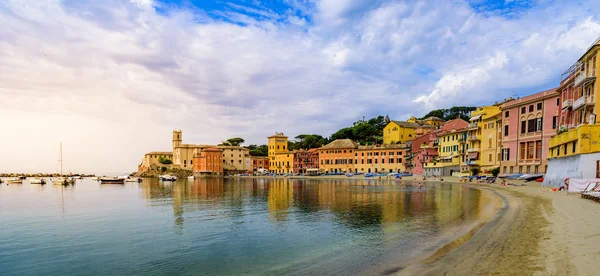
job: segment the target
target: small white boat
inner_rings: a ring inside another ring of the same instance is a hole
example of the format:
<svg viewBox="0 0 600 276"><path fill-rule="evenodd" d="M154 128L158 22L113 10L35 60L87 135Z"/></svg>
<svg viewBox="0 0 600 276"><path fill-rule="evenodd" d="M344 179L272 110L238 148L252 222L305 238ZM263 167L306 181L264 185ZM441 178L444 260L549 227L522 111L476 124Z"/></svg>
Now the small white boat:
<svg viewBox="0 0 600 276"><path fill-rule="evenodd" d="M101 184L124 184L125 180L125 179L118 177L100 177L99 179L101 182Z"/></svg>
<svg viewBox="0 0 600 276"><path fill-rule="evenodd" d="M141 179L139 178L131 177L127 177L129 178L125 179L125 182L141 182Z"/></svg>
<svg viewBox="0 0 600 276"><path fill-rule="evenodd" d="M158 177L163 181L176 181L177 179L177 177L172 175L162 175Z"/></svg>
<svg viewBox="0 0 600 276"><path fill-rule="evenodd" d="M55 178L51 178L52 183L55 185L65 185L67 183L65 179L66 178L61 177L57 177Z"/></svg>
<svg viewBox="0 0 600 276"><path fill-rule="evenodd" d="M46 184L46 181L42 178L31 178L30 180L29 178L29 183L32 184L38 184L42 185Z"/></svg>
<svg viewBox="0 0 600 276"><path fill-rule="evenodd" d="M8 180L7 179L7 184L21 184L23 183L23 179L21 178L12 178Z"/></svg>
<svg viewBox="0 0 600 276"><path fill-rule="evenodd" d="M188 176L187 179L191 179L192 180L196 178L192 175L193 176Z"/></svg>

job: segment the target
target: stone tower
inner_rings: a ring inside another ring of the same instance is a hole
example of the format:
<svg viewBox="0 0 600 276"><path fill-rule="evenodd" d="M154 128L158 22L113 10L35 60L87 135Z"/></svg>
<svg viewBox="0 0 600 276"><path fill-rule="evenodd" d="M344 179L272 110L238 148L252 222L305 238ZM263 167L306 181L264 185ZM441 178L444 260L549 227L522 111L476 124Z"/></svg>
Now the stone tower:
<svg viewBox="0 0 600 276"><path fill-rule="evenodd" d="M386 114L385 119L384 121L386 125L390 123L391 121L388 115L387 116Z"/></svg>
<svg viewBox="0 0 600 276"><path fill-rule="evenodd" d="M178 129L176 129L174 130L173 131L172 143L173 147L173 153L174 155L175 148L181 145L182 143L182 131Z"/></svg>

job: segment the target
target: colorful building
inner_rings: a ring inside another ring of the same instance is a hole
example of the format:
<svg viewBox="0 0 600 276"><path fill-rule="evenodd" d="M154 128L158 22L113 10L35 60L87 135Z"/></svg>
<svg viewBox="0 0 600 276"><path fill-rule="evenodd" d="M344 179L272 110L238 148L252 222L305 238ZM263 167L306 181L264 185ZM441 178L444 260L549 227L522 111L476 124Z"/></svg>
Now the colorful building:
<svg viewBox="0 0 600 276"><path fill-rule="evenodd" d="M558 128L558 119L560 103L559 93L554 89L545 91L504 103L500 107L502 114L501 164L501 174L523 173L521 174L540 173L546 173L548 164L548 155L549 141L551 136L555 135Z"/></svg>
<svg viewBox="0 0 600 276"><path fill-rule="evenodd" d="M390 121L384 129L383 133L384 139L384 144L399 144L407 142L405 141L410 141L419 136L432 131L444 123L444 120L436 117L429 117L425 119L421 120L416 119L413 115L409 120L405 121Z"/></svg>
<svg viewBox="0 0 600 276"><path fill-rule="evenodd" d="M240 173L244 172L248 172L252 169L251 164L251 157L249 153L249 149L243 147L237 146L215 146L222 151L222 155L223 167L224 171L235 172Z"/></svg>
<svg viewBox="0 0 600 276"><path fill-rule="evenodd" d="M330 173L346 173L355 172L354 168L355 152L359 145L359 144L349 139L338 139L318 149L319 159L319 168L321 172Z"/></svg>
<svg viewBox="0 0 600 276"><path fill-rule="evenodd" d="M288 146L288 137L281 133L275 133L277 134L268 137L268 146L269 168L272 173L290 173L293 169L293 153L290 152ZM291 159L289 158L291 153ZM289 165L286 164L289 163Z"/></svg>
<svg viewBox="0 0 600 276"><path fill-rule="evenodd" d="M377 145L359 146L354 152L354 172L369 173L401 173L405 172L405 154L406 146L402 144L392 144L390 145Z"/></svg>
<svg viewBox="0 0 600 276"><path fill-rule="evenodd" d="M259 169L264 169L268 171L269 169L269 157L265 156L251 156L252 164L252 170L254 173L258 172Z"/></svg>
<svg viewBox="0 0 600 276"><path fill-rule="evenodd" d="M193 167L193 171L195 176L208 175L223 175L223 164L222 160L223 150L216 148L203 148L194 158Z"/></svg>
<svg viewBox="0 0 600 276"><path fill-rule="evenodd" d="M441 130L437 130L426 134L419 136L412 141L411 146L411 156L413 163L411 173L415 175L424 175L424 167L423 165L432 161L438 156L436 140L437 140L437 132L441 132Z"/></svg>
<svg viewBox="0 0 600 276"><path fill-rule="evenodd" d="M563 74L561 83L559 87L561 103L560 114L558 121L559 128L556 133L557 135L549 139L549 168L543 184L547 186L560 186L566 178L587 179L600 178L600 124L596 124L596 115L600 110L599 86L595 84L600 69L600 64L598 57L600 50L600 39L597 39L586 51L580 59Z"/></svg>
<svg viewBox="0 0 600 276"><path fill-rule="evenodd" d="M269 166L270 171L274 173L281 174L289 174L293 173L294 163L294 151L288 151L286 152L276 152L270 161Z"/></svg>
<svg viewBox="0 0 600 276"><path fill-rule="evenodd" d="M314 171L314 172L318 171L319 165L319 154L318 149L311 149L307 150L299 150L294 153L294 161L293 163L294 167L293 172L300 174L306 174L307 172Z"/></svg>
<svg viewBox="0 0 600 276"><path fill-rule="evenodd" d="M461 172L461 162L466 162L465 154L468 147L466 142L467 138L467 128L445 130L439 133L437 137L438 151L438 157L434 161L424 165L424 171L426 176L460 176Z"/></svg>
<svg viewBox="0 0 600 276"><path fill-rule="evenodd" d="M467 155L466 159L461 168L462 174L470 174L471 169L475 167L483 174L491 174L492 169L500 167L500 148L501 134L498 132L501 131L501 111L499 106L484 106L478 108L471 113L470 123L468 127L468 134L467 138L468 144Z"/></svg>

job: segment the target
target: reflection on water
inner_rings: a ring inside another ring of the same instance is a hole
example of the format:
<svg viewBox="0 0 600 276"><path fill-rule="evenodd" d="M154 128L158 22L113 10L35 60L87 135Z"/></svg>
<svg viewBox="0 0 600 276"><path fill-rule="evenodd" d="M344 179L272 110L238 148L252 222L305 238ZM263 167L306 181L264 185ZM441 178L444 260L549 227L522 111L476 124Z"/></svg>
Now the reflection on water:
<svg viewBox="0 0 600 276"><path fill-rule="evenodd" d="M124 185L101 185L94 181L84 180L73 187L28 185L0 187L0 251L0 274L63 274L67 273L86 274L267 274L302 274L327 273L362 274L379 273L388 267L411 260L468 230L464 226L478 219L480 209L487 201L480 191L457 185L427 184L421 189L408 182L392 181L255 179L204 178L193 181L164 182L148 178L141 183L128 183ZM48 262L47 256L52 256L52 262Z"/></svg>

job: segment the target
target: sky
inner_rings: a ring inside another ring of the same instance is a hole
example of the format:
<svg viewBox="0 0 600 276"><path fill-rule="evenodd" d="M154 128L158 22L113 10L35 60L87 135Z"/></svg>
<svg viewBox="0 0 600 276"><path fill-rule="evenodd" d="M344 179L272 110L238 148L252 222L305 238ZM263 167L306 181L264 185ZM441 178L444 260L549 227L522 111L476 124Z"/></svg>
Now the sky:
<svg viewBox="0 0 600 276"><path fill-rule="evenodd" d="M386 114L396 121L423 115L430 110L458 105L481 106L513 96L523 96L558 86L561 74L576 61L600 34L600 6L596 0L446 0L412 1L390 0L130 0L0 0L0 157L0 172L57 172L59 144L63 145L64 171L103 174L135 171L145 152L171 150L171 130L182 129L184 143L215 144L232 137L243 137L247 144L266 144L266 137L277 131L292 137L306 132L327 136L357 120Z"/></svg>

